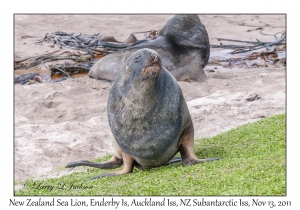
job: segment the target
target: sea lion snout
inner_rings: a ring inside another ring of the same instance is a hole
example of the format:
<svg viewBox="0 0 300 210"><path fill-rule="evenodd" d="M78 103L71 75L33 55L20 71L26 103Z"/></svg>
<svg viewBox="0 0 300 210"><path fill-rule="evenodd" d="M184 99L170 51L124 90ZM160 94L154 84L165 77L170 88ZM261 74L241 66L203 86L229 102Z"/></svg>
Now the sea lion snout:
<svg viewBox="0 0 300 210"><path fill-rule="evenodd" d="M152 77L158 77L161 71L161 60L159 55L155 53L154 53L149 56L147 67L142 70L142 75L147 78Z"/></svg>

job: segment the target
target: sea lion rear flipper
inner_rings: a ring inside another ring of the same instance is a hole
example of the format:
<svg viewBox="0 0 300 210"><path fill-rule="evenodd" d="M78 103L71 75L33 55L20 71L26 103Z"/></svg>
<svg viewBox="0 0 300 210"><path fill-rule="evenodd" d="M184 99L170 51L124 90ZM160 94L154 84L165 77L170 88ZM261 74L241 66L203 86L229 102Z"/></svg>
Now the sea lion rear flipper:
<svg viewBox="0 0 300 210"><path fill-rule="evenodd" d="M187 166L192 165L199 163L209 162L217 160L220 160L220 158L215 158L199 159L195 156L194 149L194 130L193 125L190 125L184 132L183 134L182 141L180 148L181 158L182 156L182 162L183 166Z"/></svg>
<svg viewBox="0 0 300 210"><path fill-rule="evenodd" d="M205 162L210 162L222 159L220 158L207 158L206 157Z"/></svg>
<svg viewBox="0 0 300 210"><path fill-rule="evenodd" d="M88 180L96 179L99 178L109 176L115 176L130 173L132 173L134 166L135 161L134 160L131 156L123 152L122 151L123 163L124 161L124 166L122 170L108 173L101 174L97 176L89 178Z"/></svg>
<svg viewBox="0 0 300 210"><path fill-rule="evenodd" d="M182 158L180 157L175 157L171 159L166 165L168 165L178 162L182 161Z"/></svg>
<svg viewBox="0 0 300 210"><path fill-rule="evenodd" d="M112 169L120 167L122 164L123 166L123 160L118 158L115 156L113 156L109 161L97 163L98 162L90 162L85 160L81 161L72 162L67 165L66 168L72 168L78 166L88 166L97 168L106 169Z"/></svg>

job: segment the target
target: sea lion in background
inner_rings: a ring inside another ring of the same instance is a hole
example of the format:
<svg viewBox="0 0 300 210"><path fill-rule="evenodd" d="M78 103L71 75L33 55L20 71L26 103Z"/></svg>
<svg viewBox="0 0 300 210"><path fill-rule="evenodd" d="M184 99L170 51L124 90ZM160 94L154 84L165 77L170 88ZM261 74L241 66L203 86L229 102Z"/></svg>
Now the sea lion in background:
<svg viewBox="0 0 300 210"><path fill-rule="evenodd" d="M101 163L94 163L86 161L80 161L69 163L66 167L84 166L88 166L106 169L110 169L119 167L124 164L123 170L102 174L93 178L131 173L135 166L141 169L146 168L157 167L182 160L183 166L191 165L208 161L218 160L220 158L199 159L195 156L194 149L194 130L192 120L186 103L183 96L181 89L176 80L162 65L161 58L158 53L153 50L145 48L137 51L129 57L119 72L109 93L107 109L109 124L114 138L112 142L114 150L114 155L109 161ZM178 152L180 152L181 158L172 159Z"/></svg>
<svg viewBox="0 0 300 210"><path fill-rule="evenodd" d="M163 66L179 81L205 81L206 76L203 70L208 61L210 52L210 46L207 32L204 26L201 22L198 15L175 15L169 20L167 22L159 32L155 39L148 39L142 42L110 54L102 58L97 62L94 65L89 72L88 76L91 78L100 79L115 80L117 74L119 70L130 55L137 50L144 48L149 48L155 50L160 54Z"/></svg>
<svg viewBox="0 0 300 210"><path fill-rule="evenodd" d="M138 41L134 34L130 34L128 38L126 39L124 43L128 44L132 43L136 43L134 42Z"/></svg>

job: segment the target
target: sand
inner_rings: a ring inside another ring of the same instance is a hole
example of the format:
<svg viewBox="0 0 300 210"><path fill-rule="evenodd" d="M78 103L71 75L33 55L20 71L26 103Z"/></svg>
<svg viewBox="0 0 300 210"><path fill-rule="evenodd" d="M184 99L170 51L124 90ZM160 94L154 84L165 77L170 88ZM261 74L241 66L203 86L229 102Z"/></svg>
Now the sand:
<svg viewBox="0 0 300 210"><path fill-rule="evenodd" d="M110 131L107 119L106 106L109 91L112 84L105 81L83 77L52 84L48 83L28 85L15 85L14 97L15 113L14 159L15 157L15 181L31 177L38 177L60 166L64 166L71 161L96 158L112 153L112 147L110 143ZM286 106L286 68L273 66L252 68L240 67L241 66L227 67L209 64L204 68L208 78L205 83L179 82L191 113L195 131L195 138L211 137L241 125L257 121L257 120L285 112ZM25 35L41 37L47 32L62 31L91 34L113 35L117 40L124 41L133 32L152 30L160 29L172 15L15 15L15 58L18 59L54 51L57 47L51 48L45 45L34 44L32 40L20 38ZM211 44L219 44L218 38L246 40L274 41L274 37L262 35L257 31L246 32L247 30L260 27L264 28L264 33L269 34L285 31L285 15L198 15L208 31ZM211 49L212 56L225 56L226 50ZM254 95L260 96L252 100L248 100Z"/></svg>

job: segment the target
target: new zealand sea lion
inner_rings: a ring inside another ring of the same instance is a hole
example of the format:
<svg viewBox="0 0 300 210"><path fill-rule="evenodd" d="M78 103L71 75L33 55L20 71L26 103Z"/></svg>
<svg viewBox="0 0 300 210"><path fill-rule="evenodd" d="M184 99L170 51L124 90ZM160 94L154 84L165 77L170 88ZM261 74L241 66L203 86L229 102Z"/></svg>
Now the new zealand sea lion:
<svg viewBox="0 0 300 210"><path fill-rule="evenodd" d="M110 169L119 167L124 164L123 170L102 174L93 178L131 173L135 166L141 169L145 168L158 167L173 162L182 161L183 166L191 165L208 161L218 160L218 158L202 159L198 159L194 153L194 129L190 114L179 85L175 78L162 65L161 58L158 53L150 49L141 49L132 54L127 60L119 72L109 94L107 110L109 123L114 138L112 143L114 150L114 155L109 161L101 163L94 163L86 161L81 161L69 163L67 167L83 166L88 166L106 169ZM181 158L171 159L180 151Z"/></svg>
<svg viewBox="0 0 300 210"><path fill-rule="evenodd" d="M91 69L89 73L89 77L97 79L101 79L114 80L119 70L130 55L137 50L145 48L149 48L154 50L160 54L163 66L179 81L205 81L206 76L203 70L208 61L210 52L210 46L207 32L204 26L201 22L198 15L176 15L169 20L167 22L159 32L155 39L147 39L142 42L110 54L100 59Z"/></svg>

